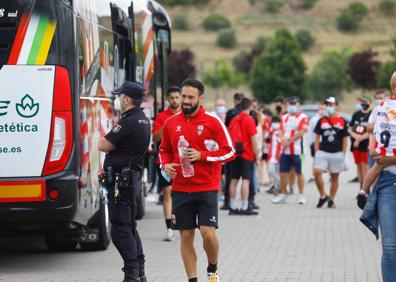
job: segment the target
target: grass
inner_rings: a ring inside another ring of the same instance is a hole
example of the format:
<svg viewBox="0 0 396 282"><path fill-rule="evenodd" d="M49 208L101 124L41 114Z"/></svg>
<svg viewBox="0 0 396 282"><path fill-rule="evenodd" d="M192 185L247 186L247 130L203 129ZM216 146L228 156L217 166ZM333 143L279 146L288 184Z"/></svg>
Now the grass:
<svg viewBox="0 0 396 282"><path fill-rule="evenodd" d="M313 9L307 11L299 10L293 10L290 5L294 0L285 0L285 4L280 13L276 14L264 13L261 5L250 6L248 0L213 0L209 5L197 7L177 7L170 10L171 15L180 12L185 13L190 20L190 24L194 28L189 32L173 32L173 48L177 49L188 48L192 50L196 57L196 63L201 73L208 69L213 68L214 62L219 59L231 60L240 50L249 50L259 36L271 37L279 27L288 27L293 33L300 29L308 29L315 36L316 42L313 48L302 55L310 72L325 50L338 49L350 47L357 51L371 49L379 54L377 59L383 62L389 59L390 40L396 33L394 26L394 17L382 14L378 8L379 0L360 0L369 7L370 11L367 17L363 20L359 31L354 33L343 33L338 31L336 27L336 19L340 11L357 0L319 0ZM232 50L228 50L217 47L215 43L217 34L213 32L205 32L200 25L205 17L212 12L217 12L227 17L232 23L237 32L238 46ZM247 86L245 91L249 91ZM228 91L224 88L223 92Z"/></svg>

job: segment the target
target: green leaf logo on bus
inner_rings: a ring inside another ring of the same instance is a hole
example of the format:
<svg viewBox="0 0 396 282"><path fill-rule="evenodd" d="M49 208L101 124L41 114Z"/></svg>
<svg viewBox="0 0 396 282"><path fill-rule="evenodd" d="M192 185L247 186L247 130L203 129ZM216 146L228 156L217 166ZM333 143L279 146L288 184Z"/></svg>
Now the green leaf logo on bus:
<svg viewBox="0 0 396 282"><path fill-rule="evenodd" d="M38 113L39 109L39 104L34 102L33 98L29 95L27 94L22 98L21 103L17 103L16 106L17 113L22 117L27 118L31 118L35 116Z"/></svg>

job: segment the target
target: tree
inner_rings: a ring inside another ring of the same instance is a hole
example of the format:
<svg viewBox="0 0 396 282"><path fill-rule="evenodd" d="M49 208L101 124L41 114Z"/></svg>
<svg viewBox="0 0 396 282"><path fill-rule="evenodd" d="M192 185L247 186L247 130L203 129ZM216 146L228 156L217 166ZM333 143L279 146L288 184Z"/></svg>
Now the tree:
<svg viewBox="0 0 396 282"><path fill-rule="evenodd" d="M180 85L187 78L194 78L196 74L196 68L194 64L194 54L190 50L187 49L179 51L176 50L171 53L169 57L168 75L169 77L169 85Z"/></svg>
<svg viewBox="0 0 396 282"><path fill-rule="evenodd" d="M376 75L377 87L383 89L388 89L389 87L389 82L392 75L396 70L396 61L390 61L381 65L378 69Z"/></svg>
<svg viewBox="0 0 396 282"><path fill-rule="evenodd" d="M219 30L218 35L216 41L217 45L221 47L230 49L235 47L237 43L237 39L236 37L235 30L234 30L230 28L226 28Z"/></svg>
<svg viewBox="0 0 396 282"><path fill-rule="evenodd" d="M322 101L325 97L330 96L340 97L343 89L351 90L353 84L351 79L347 72L349 58L352 56L352 50L348 49L345 49L340 51L329 51L324 54L314 67L309 80L308 86L310 99L316 101Z"/></svg>
<svg viewBox="0 0 396 282"><path fill-rule="evenodd" d="M355 3L350 4L347 8L343 10L337 19L337 23L338 27L341 31L354 31L358 29L360 23L367 14L368 14L369 10L365 4L359 2L355 2Z"/></svg>
<svg viewBox="0 0 396 282"><path fill-rule="evenodd" d="M205 18L203 22L203 26L206 31L216 31L225 28L229 28L231 27L231 23L228 19L223 16L219 14L213 13L215 14L211 14Z"/></svg>
<svg viewBox="0 0 396 282"><path fill-rule="evenodd" d="M254 45L250 51L251 52L248 52L244 50L238 53L233 59L233 64L235 69L239 72L243 73L247 75L251 72L252 65L255 58L259 56L265 48L268 42L268 39L264 37L258 37Z"/></svg>
<svg viewBox="0 0 396 282"><path fill-rule="evenodd" d="M309 30L301 29L296 32L295 36L299 43L302 49L303 50L305 51L310 49L314 44L315 43L315 39L312 35Z"/></svg>
<svg viewBox="0 0 396 282"><path fill-rule="evenodd" d="M271 40L266 48L259 57L254 60L251 75L251 82L250 86L255 97L262 102L270 102L276 96L285 96L285 97L297 95L301 98L305 98L305 87L306 77L305 73L306 67L302 57L301 50L298 42L287 29L283 28L277 31L273 40Z"/></svg>
<svg viewBox="0 0 396 282"><path fill-rule="evenodd" d="M215 68L212 70L205 73L203 79L204 83L213 88L218 88L222 86L226 86L232 88L234 88L243 83L244 79L242 75L234 73L224 60L219 60L215 62Z"/></svg>
<svg viewBox="0 0 396 282"><path fill-rule="evenodd" d="M372 89L376 87L376 71L380 64L380 62L375 60L375 57L379 54L370 50L366 50L355 54L350 58L348 65L348 73L352 79L356 84L364 89Z"/></svg>

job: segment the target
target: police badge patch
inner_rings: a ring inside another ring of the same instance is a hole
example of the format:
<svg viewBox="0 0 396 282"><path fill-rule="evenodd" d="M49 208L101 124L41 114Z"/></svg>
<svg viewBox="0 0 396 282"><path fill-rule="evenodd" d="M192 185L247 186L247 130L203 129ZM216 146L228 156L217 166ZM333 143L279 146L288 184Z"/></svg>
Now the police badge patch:
<svg viewBox="0 0 396 282"><path fill-rule="evenodd" d="M197 130L198 135L201 135L203 132L203 127L204 129L203 125L198 125Z"/></svg>
<svg viewBox="0 0 396 282"><path fill-rule="evenodd" d="M113 133L118 133L122 127L122 126L118 124L114 126L112 130Z"/></svg>

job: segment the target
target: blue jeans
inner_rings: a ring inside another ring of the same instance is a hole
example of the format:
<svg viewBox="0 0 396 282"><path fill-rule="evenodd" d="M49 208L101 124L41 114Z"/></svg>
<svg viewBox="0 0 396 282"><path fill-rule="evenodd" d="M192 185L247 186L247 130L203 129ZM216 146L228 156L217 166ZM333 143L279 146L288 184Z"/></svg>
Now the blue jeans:
<svg viewBox="0 0 396 282"><path fill-rule="evenodd" d="M395 281L396 273L396 175L388 172L383 172L380 176L375 189L378 189L378 197L377 201L378 205L378 212L379 222L382 240L382 247L383 251L381 264L382 268L382 273L384 282L390 282Z"/></svg>

